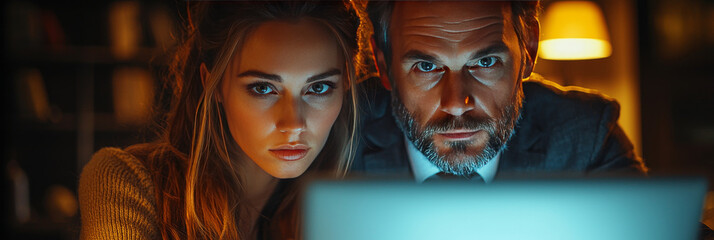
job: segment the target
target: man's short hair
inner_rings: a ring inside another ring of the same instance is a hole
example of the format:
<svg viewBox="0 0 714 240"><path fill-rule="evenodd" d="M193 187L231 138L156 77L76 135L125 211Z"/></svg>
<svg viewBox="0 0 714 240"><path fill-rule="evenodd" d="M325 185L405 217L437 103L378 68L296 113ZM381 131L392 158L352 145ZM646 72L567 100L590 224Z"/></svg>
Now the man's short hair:
<svg viewBox="0 0 714 240"><path fill-rule="evenodd" d="M394 1L369 1L367 8L369 18L373 25L375 42L377 46L384 54L385 60L387 64L391 63L391 47L388 36L389 25L394 5ZM531 56L524 50L528 41L532 38L538 36L531 36L527 30L532 27L538 27L538 17L540 10L540 0L532 0L530 1L511 1L512 20L515 32L519 40L519 45L528 58L533 58L536 56Z"/></svg>

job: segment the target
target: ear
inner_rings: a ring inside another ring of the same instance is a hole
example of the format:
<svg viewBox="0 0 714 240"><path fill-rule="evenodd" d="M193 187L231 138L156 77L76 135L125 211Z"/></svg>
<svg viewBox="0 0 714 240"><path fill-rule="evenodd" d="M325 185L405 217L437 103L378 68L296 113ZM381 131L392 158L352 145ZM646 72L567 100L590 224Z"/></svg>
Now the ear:
<svg viewBox="0 0 714 240"><path fill-rule="evenodd" d="M526 30L529 36L525 44L527 56L525 64L526 64L523 77L524 79L530 77L534 69L537 58L539 46L540 32L540 24L538 20L534 18L535 23L531 24L527 24L527 28Z"/></svg>
<svg viewBox="0 0 714 240"><path fill-rule="evenodd" d="M202 62L200 65L200 70L201 82L205 90L205 87L206 89L208 82L209 77L210 79L210 73L205 64L205 63ZM222 102L222 98L220 92L221 91L216 91L217 93L215 96L215 97L218 102Z"/></svg>
<svg viewBox="0 0 714 240"><path fill-rule="evenodd" d="M384 54L381 49L380 49L376 46L374 38L372 38L371 40L370 38L370 43L373 54L374 58L375 56L376 69L382 84L385 88L386 89L391 91L391 84L389 80L387 69L387 64L384 57Z"/></svg>

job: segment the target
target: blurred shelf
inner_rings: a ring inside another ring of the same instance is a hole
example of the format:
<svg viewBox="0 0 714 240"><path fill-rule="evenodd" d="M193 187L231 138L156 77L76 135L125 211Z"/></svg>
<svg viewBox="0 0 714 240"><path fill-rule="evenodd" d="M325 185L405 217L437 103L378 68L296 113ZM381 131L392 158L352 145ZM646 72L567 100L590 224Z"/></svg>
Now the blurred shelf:
<svg viewBox="0 0 714 240"><path fill-rule="evenodd" d="M59 119L52 122L41 122L22 116L14 116L13 121L14 131L21 132L42 132L47 131L70 132L78 131L78 118L76 114L64 113L57 118ZM93 113L92 116L94 125L92 130L95 132L135 132L143 128L147 127L147 124L131 124L121 123L117 121L113 113Z"/></svg>
<svg viewBox="0 0 714 240"><path fill-rule="evenodd" d="M12 227L13 232L9 233L9 239L24 239L28 240L41 239L55 239L60 240L79 239L79 217L77 216L63 221L50 220L48 217L39 218L35 217L29 222L21 224L15 223L7 227Z"/></svg>
<svg viewBox="0 0 714 240"><path fill-rule="evenodd" d="M5 56L6 60L18 64L41 63L56 63L79 64L124 64L149 63L158 56L162 56L164 50L157 48L141 47L137 50L135 55L129 58L119 58L114 55L109 47L105 46L66 46L56 49L49 49L42 47L34 48L30 47L7 49Z"/></svg>

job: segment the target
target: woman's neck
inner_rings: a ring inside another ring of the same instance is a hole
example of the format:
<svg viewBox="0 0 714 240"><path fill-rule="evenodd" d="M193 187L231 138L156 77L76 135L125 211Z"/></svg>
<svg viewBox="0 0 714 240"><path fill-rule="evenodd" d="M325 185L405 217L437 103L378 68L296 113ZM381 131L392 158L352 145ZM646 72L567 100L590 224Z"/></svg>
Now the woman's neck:
<svg viewBox="0 0 714 240"><path fill-rule="evenodd" d="M256 166L257 169L252 170L246 173L241 174L243 178L245 185L245 195L248 202L259 210L263 207L273 192L278 183L278 179L277 179L263 171L263 170Z"/></svg>
<svg viewBox="0 0 714 240"><path fill-rule="evenodd" d="M242 166L238 172L239 176L243 179L245 199L245 203L240 211L243 224L240 227L242 232L253 234L253 230L263 208L271 196L279 181L275 178L264 171L250 159L244 159Z"/></svg>

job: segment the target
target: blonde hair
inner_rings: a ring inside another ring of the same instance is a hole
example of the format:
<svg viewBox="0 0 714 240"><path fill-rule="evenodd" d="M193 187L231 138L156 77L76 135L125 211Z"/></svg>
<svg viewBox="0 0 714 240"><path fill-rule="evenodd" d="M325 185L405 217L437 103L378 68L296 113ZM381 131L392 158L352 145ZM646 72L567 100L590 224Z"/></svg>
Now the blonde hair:
<svg viewBox="0 0 714 240"><path fill-rule="evenodd" d="M216 99L215 93L219 88L222 77L233 55L240 51L242 42L257 26L266 21L308 18L326 27L338 42L345 57L345 80L349 89L344 96L342 109L330 133L326 144L308 171L334 171L335 177L342 177L347 173L354 154L358 119L355 81L356 31L358 20L347 4L340 2L299 1L253 3L243 2L220 3L212 2L189 3L189 13L186 39L176 52L168 79L174 89L172 108L168 115L168 122L162 140L158 143L131 147L127 149L147 162L147 166L153 170L157 193L157 205L162 225L161 233L164 239L242 239L246 233L239 232L240 210L243 205L243 185L235 170L240 167L230 158L241 151L228 131L221 104ZM297 237L297 181L284 181L287 187L279 188L283 197L272 216L275 220L256 225L266 234L265 238L282 237ZM204 62L211 73L204 86L200 78L199 67Z"/></svg>

